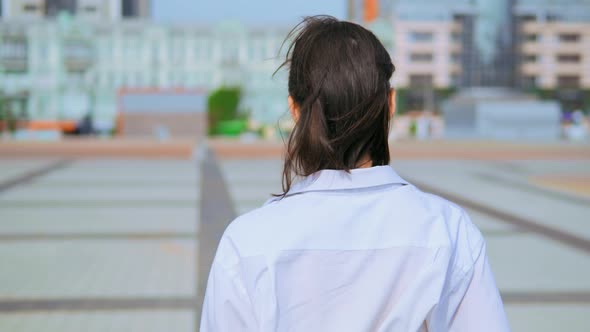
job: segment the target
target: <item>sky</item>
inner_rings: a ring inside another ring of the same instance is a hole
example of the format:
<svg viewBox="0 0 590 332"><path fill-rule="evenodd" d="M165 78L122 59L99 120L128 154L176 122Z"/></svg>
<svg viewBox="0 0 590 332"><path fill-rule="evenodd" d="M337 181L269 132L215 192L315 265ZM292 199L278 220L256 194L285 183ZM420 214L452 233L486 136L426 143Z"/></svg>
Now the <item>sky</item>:
<svg viewBox="0 0 590 332"><path fill-rule="evenodd" d="M152 0L152 14L155 21L166 22L214 23L226 20L233 19L252 24L280 24L291 25L298 22L304 16L322 14L327 14L342 19L346 17L347 0L342 0Z"/></svg>

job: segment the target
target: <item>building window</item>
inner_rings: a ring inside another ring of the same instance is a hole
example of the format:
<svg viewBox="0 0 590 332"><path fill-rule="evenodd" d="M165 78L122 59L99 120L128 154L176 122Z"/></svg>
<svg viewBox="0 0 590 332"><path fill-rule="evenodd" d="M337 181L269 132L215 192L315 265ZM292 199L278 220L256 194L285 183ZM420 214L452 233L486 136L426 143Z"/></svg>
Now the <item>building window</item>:
<svg viewBox="0 0 590 332"><path fill-rule="evenodd" d="M535 54L526 54L522 56L522 61L526 63L536 62L537 60L537 55Z"/></svg>
<svg viewBox="0 0 590 332"><path fill-rule="evenodd" d="M28 55L28 44L26 39L10 37L5 37L0 40L0 66L8 73L25 73L28 69L28 63L27 59Z"/></svg>
<svg viewBox="0 0 590 332"><path fill-rule="evenodd" d="M536 34L525 34L523 37L524 41L533 42L538 40L538 35Z"/></svg>
<svg viewBox="0 0 590 332"><path fill-rule="evenodd" d="M565 34L560 34L559 37L560 42L578 42L580 39L580 35L575 33L563 33Z"/></svg>
<svg viewBox="0 0 590 332"><path fill-rule="evenodd" d="M45 14L48 16L55 16L64 11L70 14L75 14L76 10L76 0L45 0L44 3Z"/></svg>
<svg viewBox="0 0 590 332"><path fill-rule="evenodd" d="M465 18L465 16L460 14L454 14L453 17L453 21L458 22L462 22Z"/></svg>
<svg viewBox="0 0 590 332"><path fill-rule="evenodd" d="M432 53L412 53L410 56L410 60L413 62L430 62L433 60L433 56Z"/></svg>
<svg viewBox="0 0 590 332"><path fill-rule="evenodd" d="M578 54L561 54L557 56L557 61L561 63L579 63L581 59L580 55Z"/></svg>
<svg viewBox="0 0 590 332"><path fill-rule="evenodd" d="M558 80L557 81L558 87L563 88L579 88L580 86L580 77L575 75L560 75L562 76L558 76Z"/></svg>
<svg viewBox="0 0 590 332"><path fill-rule="evenodd" d="M547 14L546 19L549 22L554 22L560 20L560 18L557 14L549 13L551 14Z"/></svg>
<svg viewBox="0 0 590 332"><path fill-rule="evenodd" d="M528 88L535 87L536 85L536 76L532 75L527 75L522 78L522 81L523 87Z"/></svg>
<svg viewBox="0 0 590 332"><path fill-rule="evenodd" d="M234 64L238 63L239 55L238 42L228 41L223 45L222 50L222 61L229 64Z"/></svg>
<svg viewBox="0 0 590 332"><path fill-rule="evenodd" d="M521 19L521 21L526 22L532 22L536 21L536 16L534 15L524 15L520 17Z"/></svg>
<svg viewBox="0 0 590 332"><path fill-rule="evenodd" d="M433 40L433 34L430 32L422 32L414 31L409 33L409 41L416 42L429 42Z"/></svg>
<svg viewBox="0 0 590 332"><path fill-rule="evenodd" d="M28 51L28 42L24 39L2 38L0 45L0 58L19 59L26 59Z"/></svg>
<svg viewBox="0 0 590 332"><path fill-rule="evenodd" d="M456 42L461 42L462 40L462 34L459 32L453 32L451 35L451 41Z"/></svg>
<svg viewBox="0 0 590 332"><path fill-rule="evenodd" d="M433 86L433 77L432 75L422 74L416 74L414 75L410 75L410 86L413 87L429 87Z"/></svg>
<svg viewBox="0 0 590 332"><path fill-rule="evenodd" d="M136 1L132 0L123 0L122 3L122 16L125 17L133 17L138 16L137 4Z"/></svg>
<svg viewBox="0 0 590 332"><path fill-rule="evenodd" d="M39 7L35 4L25 4L23 7L23 11L28 12L35 12L39 10Z"/></svg>
<svg viewBox="0 0 590 332"><path fill-rule="evenodd" d="M83 6L83 11L87 13L93 13L97 12L97 7L95 6L85 6L84 8Z"/></svg>

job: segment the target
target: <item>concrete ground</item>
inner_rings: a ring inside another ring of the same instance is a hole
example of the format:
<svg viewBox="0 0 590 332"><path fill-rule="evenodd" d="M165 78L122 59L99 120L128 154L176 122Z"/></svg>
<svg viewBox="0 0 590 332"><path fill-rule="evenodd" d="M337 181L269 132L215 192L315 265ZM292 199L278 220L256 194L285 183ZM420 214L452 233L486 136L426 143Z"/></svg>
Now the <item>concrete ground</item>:
<svg viewBox="0 0 590 332"><path fill-rule="evenodd" d="M195 331L196 291L196 234L198 222L199 178L195 162L189 161L101 160L68 162L40 176L30 176L33 171L53 166L54 160L12 160L0 160L0 182L7 183L10 178L20 180L0 192L0 331Z"/></svg>
<svg viewBox="0 0 590 332"><path fill-rule="evenodd" d="M188 159L116 159L102 157L70 160L55 156L42 159L0 158L0 331L196 331L203 286L206 280L208 265L223 227L234 216L258 207L273 193L280 193L281 162L280 149L270 153L233 156L226 151L217 162L207 154L194 154L205 159L203 163ZM555 146L545 159L539 146L529 158L523 158L516 146L508 154L499 149L496 157L474 158L477 148L456 158L425 157L427 151L416 157L410 149L392 163L400 174L424 190L447 197L465 207L486 238L491 263L514 331L586 331L590 325L590 201L589 195L590 159L586 149L578 159L575 151L564 155ZM454 153L462 150L453 145Z"/></svg>
<svg viewBox="0 0 590 332"><path fill-rule="evenodd" d="M537 160L517 161L505 160L483 161L429 160L406 160L393 161L393 166L405 178L423 189L453 200L466 208L475 224L479 227L487 241L489 258L499 287L503 297L511 326L514 332L587 331L590 327L590 196L581 194L578 190L564 186L558 189L539 183L536 179L543 176L564 177L590 177L590 160ZM228 159L220 164L229 187L231 196L238 213L244 213L259 206L274 193L280 193L281 160L277 158L252 160Z"/></svg>

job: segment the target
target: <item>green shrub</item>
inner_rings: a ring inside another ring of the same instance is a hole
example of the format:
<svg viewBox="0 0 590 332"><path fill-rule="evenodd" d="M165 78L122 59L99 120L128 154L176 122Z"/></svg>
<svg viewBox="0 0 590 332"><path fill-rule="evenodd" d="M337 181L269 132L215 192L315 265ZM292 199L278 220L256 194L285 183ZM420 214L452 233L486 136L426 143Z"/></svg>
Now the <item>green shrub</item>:
<svg viewBox="0 0 590 332"><path fill-rule="evenodd" d="M209 134L215 134L215 129L220 121L229 121L242 118L238 112L238 107L241 96L241 89L238 87L222 87L213 91L208 97L207 105L208 113Z"/></svg>
<svg viewBox="0 0 590 332"><path fill-rule="evenodd" d="M396 89L396 113L401 115L401 114L405 113L407 105L406 101L407 101L406 97L407 91L403 88L398 88L400 89Z"/></svg>
<svg viewBox="0 0 590 332"><path fill-rule="evenodd" d="M584 90L583 91L583 102L582 100L583 106L583 112L586 114L590 114L590 89L586 89Z"/></svg>

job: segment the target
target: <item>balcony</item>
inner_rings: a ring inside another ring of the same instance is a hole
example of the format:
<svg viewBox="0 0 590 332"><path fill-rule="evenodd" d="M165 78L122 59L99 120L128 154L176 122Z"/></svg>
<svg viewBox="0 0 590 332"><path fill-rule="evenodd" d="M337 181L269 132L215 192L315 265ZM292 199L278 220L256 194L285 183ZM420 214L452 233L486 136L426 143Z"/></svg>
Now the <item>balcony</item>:
<svg viewBox="0 0 590 332"><path fill-rule="evenodd" d="M523 63L520 68L521 68L521 73L528 76L533 76L540 75L542 71L541 68L540 64L537 62L526 62L528 63Z"/></svg>
<svg viewBox="0 0 590 332"><path fill-rule="evenodd" d="M521 23L520 28L521 26L521 32L528 34L536 34L544 31L544 24L540 23L541 22L527 21L529 22L525 22Z"/></svg>
<svg viewBox="0 0 590 332"><path fill-rule="evenodd" d="M581 63L556 63L555 70L556 74L561 75L578 75L583 72L583 64Z"/></svg>
<svg viewBox="0 0 590 332"><path fill-rule="evenodd" d="M453 22L450 27L450 31L453 33L461 33L463 30L462 24L458 22Z"/></svg>
<svg viewBox="0 0 590 332"><path fill-rule="evenodd" d="M585 52L585 47L587 47L587 44L585 44L581 41L579 42L560 42L558 48L554 51L561 53L574 53L581 54Z"/></svg>
<svg viewBox="0 0 590 332"><path fill-rule="evenodd" d="M64 66L68 72L82 72L90 68L94 63L94 49L90 43L75 41L77 42L66 42L63 49L63 56Z"/></svg>
<svg viewBox="0 0 590 332"><path fill-rule="evenodd" d="M7 72L26 72L28 69L28 45L25 39L17 39L7 40L5 39L0 46L0 66Z"/></svg>
<svg viewBox="0 0 590 332"><path fill-rule="evenodd" d="M525 41L521 43L520 49L522 53L527 54L538 54L543 48L542 44L536 41Z"/></svg>

